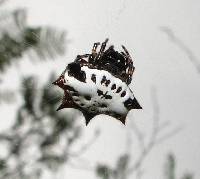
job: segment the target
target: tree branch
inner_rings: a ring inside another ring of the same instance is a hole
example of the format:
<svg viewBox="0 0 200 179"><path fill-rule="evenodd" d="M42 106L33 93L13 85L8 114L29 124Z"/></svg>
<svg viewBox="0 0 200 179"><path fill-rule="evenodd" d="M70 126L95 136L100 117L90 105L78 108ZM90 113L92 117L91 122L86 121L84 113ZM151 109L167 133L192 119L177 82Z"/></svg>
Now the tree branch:
<svg viewBox="0 0 200 179"><path fill-rule="evenodd" d="M197 59L197 58L192 51L181 39L177 37L173 31L173 30L168 27L162 27L159 29L165 33L166 33L170 40L182 50L187 56L190 61L196 69L197 73L200 74L200 60Z"/></svg>
<svg viewBox="0 0 200 179"><path fill-rule="evenodd" d="M152 150L154 147L170 137L174 136L178 131L179 133L179 128L177 128L171 131L171 129L166 135L159 137L164 128L168 127L170 123L169 122L169 121L166 122L161 125L160 118L160 110L158 102L156 89L153 86L151 92L151 97L153 108L153 128L152 133L148 142L145 145L144 139L144 135L140 129L132 122L132 124L131 126L136 137L140 145L139 144L140 150L140 154L138 158L127 170L128 175L130 175L134 173L134 172L139 174L137 178L141 178L140 174L142 170L141 169L142 166L144 161L148 155Z"/></svg>

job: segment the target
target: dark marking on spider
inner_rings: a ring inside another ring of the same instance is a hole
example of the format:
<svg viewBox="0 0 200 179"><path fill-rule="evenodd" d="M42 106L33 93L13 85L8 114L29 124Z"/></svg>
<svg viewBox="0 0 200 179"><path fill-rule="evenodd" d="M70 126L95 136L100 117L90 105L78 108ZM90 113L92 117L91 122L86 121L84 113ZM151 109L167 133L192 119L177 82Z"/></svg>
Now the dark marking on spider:
<svg viewBox="0 0 200 179"><path fill-rule="evenodd" d="M132 102L133 109L142 109L142 108L136 98L134 98Z"/></svg>
<svg viewBox="0 0 200 179"><path fill-rule="evenodd" d="M86 76L85 72L81 70L81 65L78 63L74 62L69 64L68 63L68 68L69 70L68 75L71 76L72 76L78 80L82 82L86 82Z"/></svg>
<svg viewBox="0 0 200 179"><path fill-rule="evenodd" d="M96 106L92 107L87 108L92 112L96 112L97 110Z"/></svg>
<svg viewBox="0 0 200 179"><path fill-rule="evenodd" d="M98 96L103 96L100 98L111 99L112 99L112 96L111 95L107 95L108 91L104 94L103 91L102 91L98 89L97 92Z"/></svg>
<svg viewBox="0 0 200 179"><path fill-rule="evenodd" d="M103 95L103 91L102 91L98 89L97 92L98 96L102 96Z"/></svg>
<svg viewBox="0 0 200 179"><path fill-rule="evenodd" d="M110 95L105 95L105 99L112 99L112 96Z"/></svg>
<svg viewBox="0 0 200 179"><path fill-rule="evenodd" d="M108 86L109 85L111 81L110 80L106 80L105 85Z"/></svg>
<svg viewBox="0 0 200 179"><path fill-rule="evenodd" d="M69 90L69 91L78 93L78 91L77 91L72 87L68 85L66 85L63 87L67 90Z"/></svg>
<svg viewBox="0 0 200 179"><path fill-rule="evenodd" d="M74 92L73 90L72 95L73 96L79 96L79 93L78 92Z"/></svg>
<svg viewBox="0 0 200 179"><path fill-rule="evenodd" d="M84 96L86 100L91 100L91 97L89 95L85 95L87 96Z"/></svg>
<svg viewBox="0 0 200 179"><path fill-rule="evenodd" d="M122 90L122 87L118 87L117 91L115 92L118 93Z"/></svg>
<svg viewBox="0 0 200 179"><path fill-rule="evenodd" d="M83 70L82 72L81 70L80 75L79 81L87 83L86 82L86 74Z"/></svg>
<svg viewBox="0 0 200 179"><path fill-rule="evenodd" d="M129 98L124 102L124 106L128 109L142 109L142 108L136 99L136 98L133 99Z"/></svg>
<svg viewBox="0 0 200 179"><path fill-rule="evenodd" d="M102 81L101 79L101 84L105 83L107 80L106 81L106 76L103 76Z"/></svg>
<svg viewBox="0 0 200 179"><path fill-rule="evenodd" d="M132 107L132 100L133 99L129 98L124 102L124 106L128 109L131 109Z"/></svg>
<svg viewBox="0 0 200 179"><path fill-rule="evenodd" d="M111 88L111 90L115 90L116 88L116 84L113 84Z"/></svg>
<svg viewBox="0 0 200 179"><path fill-rule="evenodd" d="M124 91L121 93L121 97L124 97L126 95L126 91Z"/></svg>
<svg viewBox="0 0 200 179"><path fill-rule="evenodd" d="M94 74L92 74L91 79L95 84L96 82L96 75Z"/></svg>
<svg viewBox="0 0 200 179"><path fill-rule="evenodd" d="M57 80L52 83L53 84L58 86L63 89L65 89L65 85L64 84L66 83L64 75L62 74Z"/></svg>
<svg viewBox="0 0 200 179"><path fill-rule="evenodd" d="M78 98L79 94L77 93L72 92L71 95L73 96L77 96Z"/></svg>
<svg viewBox="0 0 200 179"><path fill-rule="evenodd" d="M103 103L99 106L102 108L107 108L107 105Z"/></svg>

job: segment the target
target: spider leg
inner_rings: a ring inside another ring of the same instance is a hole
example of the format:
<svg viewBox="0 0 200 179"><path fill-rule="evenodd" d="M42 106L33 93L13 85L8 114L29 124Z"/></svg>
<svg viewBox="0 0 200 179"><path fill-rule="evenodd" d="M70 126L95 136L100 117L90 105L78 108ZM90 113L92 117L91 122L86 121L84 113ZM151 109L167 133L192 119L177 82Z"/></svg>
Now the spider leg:
<svg viewBox="0 0 200 179"><path fill-rule="evenodd" d="M128 69L126 73L127 73L127 78L126 76L127 79L126 80L127 84L130 84L132 79L132 77L135 67L133 66L133 62L131 57L128 51L125 47L125 46L122 45L122 47L124 51L124 52L121 53L126 56L126 63L128 67L126 68Z"/></svg>
<svg viewBox="0 0 200 179"><path fill-rule="evenodd" d="M108 52L109 52L113 50L114 49L114 45L112 45L105 51Z"/></svg>
<svg viewBox="0 0 200 179"><path fill-rule="evenodd" d="M83 58L86 58L90 56L90 54L86 54L82 55L77 55L76 60L75 58L75 62L77 62L81 63L81 66L87 66L88 65L88 61L87 61Z"/></svg>
<svg viewBox="0 0 200 179"><path fill-rule="evenodd" d="M101 57L103 54L106 47L106 45L109 39L107 38L102 44L100 50L95 59L95 63L98 63L98 61Z"/></svg>
<svg viewBox="0 0 200 179"><path fill-rule="evenodd" d="M88 61L90 65L93 65L95 57L97 56L97 51L96 53L97 48L100 44L100 42L95 42L97 43L94 43L92 50L92 52L89 56L89 60Z"/></svg>
<svg viewBox="0 0 200 179"><path fill-rule="evenodd" d="M102 44L100 50L100 54L98 55L102 55L102 54L104 51L107 43L109 39L107 38Z"/></svg>
<svg viewBox="0 0 200 179"><path fill-rule="evenodd" d="M124 45L122 45L122 47L124 51L127 56L131 56L130 55L128 51Z"/></svg>
<svg viewBox="0 0 200 179"><path fill-rule="evenodd" d="M90 54L86 54L82 55L77 55L76 59L86 58L89 57Z"/></svg>
<svg viewBox="0 0 200 179"><path fill-rule="evenodd" d="M100 45L100 42L95 42L97 43L94 43L92 50L92 54L96 54L97 47Z"/></svg>

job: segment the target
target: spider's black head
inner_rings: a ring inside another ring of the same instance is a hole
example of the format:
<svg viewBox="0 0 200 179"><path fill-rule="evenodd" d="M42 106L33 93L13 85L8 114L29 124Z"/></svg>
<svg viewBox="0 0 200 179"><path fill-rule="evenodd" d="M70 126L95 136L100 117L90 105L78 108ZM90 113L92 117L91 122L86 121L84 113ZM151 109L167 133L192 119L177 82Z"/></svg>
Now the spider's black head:
<svg viewBox="0 0 200 179"><path fill-rule="evenodd" d="M124 73L125 73L127 67L126 63L126 59L125 58L122 54L117 51L115 51L113 46L112 46L107 50L106 50L102 56L99 61L100 61L100 65L102 69L106 69L115 75L120 75Z"/></svg>

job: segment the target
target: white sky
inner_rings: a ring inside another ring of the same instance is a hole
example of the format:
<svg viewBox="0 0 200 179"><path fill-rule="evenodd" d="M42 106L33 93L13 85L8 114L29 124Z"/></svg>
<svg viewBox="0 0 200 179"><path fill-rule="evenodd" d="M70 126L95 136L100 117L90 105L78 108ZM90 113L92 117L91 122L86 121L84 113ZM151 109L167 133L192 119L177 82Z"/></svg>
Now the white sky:
<svg viewBox="0 0 200 179"><path fill-rule="evenodd" d="M14 67L6 76L8 81L15 75L14 81L17 81L18 72L22 74L42 74L42 77L47 75L53 70L60 73L68 62L72 61L77 54L82 54L91 49L92 45L95 41L103 41L106 37L110 37L110 42L119 48L122 43L126 46L134 58L134 62L136 69L131 87L144 109L139 111L132 111L129 116L128 120L136 120L139 126L148 131L151 123L152 107L150 92L152 85L156 87L158 94L158 98L161 110L161 120L165 121L170 120L173 126L180 126L184 129L178 134L153 150L147 159L145 167L144 179L151 179L160 178L166 153L172 152L176 155L178 164L178 175L188 170L195 173L197 179L200 175L200 138L199 121L200 113L199 109L200 103L200 74L197 74L195 69L188 59L184 52L182 51L168 39L166 34L159 30L161 26L167 26L171 28L179 38L183 40L200 60L200 23L199 19L200 15L200 1L196 0L132 0L103 0L99 1L89 0L76 0L72 1L60 0L55 1L47 0L10 0L7 7L26 7L28 10L28 23L34 25L51 25L59 28L64 29L68 32L67 36L70 41L65 57L55 63L50 62L42 66L37 64L33 65L26 61L21 65L18 71ZM89 126L85 129L85 139L89 138L93 130L100 126L102 133L98 140L85 155L91 161L103 161L113 164L116 160L117 156L125 151L126 135L129 123L124 127L114 120L103 120L104 116L99 116L93 120ZM71 179L88 178L94 179L92 172L69 169L66 165L58 175L58 179L64 176ZM2 117L6 112L6 110L2 110ZM1 106L2 109L7 107ZM83 117L81 122L84 123ZM44 75L44 67L46 71Z"/></svg>

